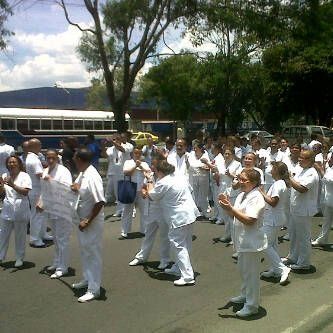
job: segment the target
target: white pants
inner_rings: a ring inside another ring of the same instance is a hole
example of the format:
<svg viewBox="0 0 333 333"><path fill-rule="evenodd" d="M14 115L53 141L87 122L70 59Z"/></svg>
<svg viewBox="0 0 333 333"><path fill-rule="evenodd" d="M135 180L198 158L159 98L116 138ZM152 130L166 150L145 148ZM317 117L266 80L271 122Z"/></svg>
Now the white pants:
<svg viewBox="0 0 333 333"><path fill-rule="evenodd" d="M117 205L116 208L116 213L121 213L123 209L123 204L118 201L118 181L122 179L123 179L123 174L118 174L120 175L109 175L107 176L106 193L106 199L108 202L113 201L111 202L115 201Z"/></svg>
<svg viewBox="0 0 333 333"><path fill-rule="evenodd" d="M218 197L221 192L222 192L220 186L217 186L217 185L214 179L213 182L213 192L214 210L214 215L213 217L219 220L225 220L226 218L226 214L222 208L218 201L219 201Z"/></svg>
<svg viewBox="0 0 333 333"><path fill-rule="evenodd" d="M328 243L329 234L331 227L333 219L333 207L330 207L326 205L324 205L323 208L323 217L324 215L323 221L322 228L320 233L317 238L317 240L319 243L326 244Z"/></svg>
<svg viewBox="0 0 333 333"><path fill-rule="evenodd" d="M88 291L95 293L99 293L100 291L102 270L102 247L103 221L95 220L82 232L78 230L78 236L80 247L81 257L83 276L84 280L88 282Z"/></svg>
<svg viewBox="0 0 333 333"><path fill-rule="evenodd" d="M244 306L250 310L256 310L259 308L260 290L260 262L261 252L238 252L238 265L241 277L241 283L242 281L241 290L241 296L245 297L246 301Z"/></svg>
<svg viewBox="0 0 333 333"><path fill-rule="evenodd" d="M207 215L208 202L209 180L208 176L196 176L191 178L191 185L193 189L192 195L195 203L200 212L205 216Z"/></svg>
<svg viewBox="0 0 333 333"><path fill-rule="evenodd" d="M146 226L145 224L144 213L145 205L147 204L145 200L142 197L141 192L137 192L136 197L134 203L130 204L123 204L123 210L122 219L121 217L122 223L121 232L125 234L128 234L131 230L133 215L132 217L134 206L138 206L140 213L140 231L141 233L145 233Z"/></svg>
<svg viewBox="0 0 333 333"><path fill-rule="evenodd" d="M36 206L38 199L39 201L40 193L34 193L30 194L30 192L28 195L31 208L30 223L30 240L31 242L36 241L42 241L46 234L47 229L47 225L45 222L45 213L36 211Z"/></svg>
<svg viewBox="0 0 333 333"><path fill-rule="evenodd" d="M283 271L286 267L282 262L280 257L278 253L278 233L280 229L280 226L269 226L265 225L261 228L267 236L268 244L268 246L266 250L264 250L267 256L271 263L271 265L270 269L272 269L276 274L281 275Z"/></svg>
<svg viewBox="0 0 333 333"><path fill-rule="evenodd" d="M194 279L194 274L191 263L190 258L190 254L192 246L192 239L193 224L194 223L177 228L170 228L169 233L169 238L172 246L175 252L176 258L176 264L180 271L182 278L186 281L190 281Z"/></svg>
<svg viewBox="0 0 333 333"><path fill-rule="evenodd" d="M10 236L13 229L15 230L15 245L16 259L19 259L23 260L25 255L25 249L27 229L27 225L26 221L13 221L0 219L0 260L4 260L6 256L9 244Z"/></svg>
<svg viewBox="0 0 333 333"><path fill-rule="evenodd" d="M310 265L311 245L311 216L298 216L291 214L290 217L291 217L289 226L290 246L290 251L288 255L288 258L298 265L302 266L306 266Z"/></svg>
<svg viewBox="0 0 333 333"><path fill-rule="evenodd" d="M51 264L57 268L55 269L63 272L67 272L69 263L69 242L71 234L73 227L70 221L66 221L60 218L54 219L50 218L49 214L47 214L49 218L48 220L50 224L52 231L54 239L53 239L55 248L55 252L53 264Z"/></svg>
<svg viewBox="0 0 333 333"><path fill-rule="evenodd" d="M164 222L151 222L146 225L146 231L145 236L141 245L140 251L136 254L135 258L143 261L147 260L151 252L153 246L157 231L158 229L160 232L160 261L162 264L166 264L170 262L170 242L168 236L169 226Z"/></svg>
<svg viewBox="0 0 333 333"><path fill-rule="evenodd" d="M225 238L231 238L233 241L233 227L234 217L232 217L228 214L225 212L224 211L225 217L224 216L225 226ZM230 197L230 201L233 206L237 197Z"/></svg>

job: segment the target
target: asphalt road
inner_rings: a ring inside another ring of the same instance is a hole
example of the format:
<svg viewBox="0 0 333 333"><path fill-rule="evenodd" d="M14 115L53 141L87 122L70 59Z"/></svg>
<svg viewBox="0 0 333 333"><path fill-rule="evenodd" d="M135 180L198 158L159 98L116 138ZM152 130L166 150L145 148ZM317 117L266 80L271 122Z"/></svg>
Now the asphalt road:
<svg viewBox="0 0 333 333"><path fill-rule="evenodd" d="M261 280L262 301L259 314L246 320L237 319L234 312L240 309L228 302L229 298L239 294L240 281L236 263L231 257L233 249L220 242L214 242L213 239L222 235L225 227L205 222L199 222L195 225L192 259L196 275L196 285L192 287L174 287L172 282L174 278L157 270L158 260L158 241L149 262L145 266L129 267L128 262L132 259L139 248L142 239L138 237L139 224L137 218L133 226L132 240L118 240L120 232L120 220L112 217L113 207L107 207L103 244L104 254L103 288L101 299L84 304L77 303L78 295L69 288L72 282L80 280L81 269L78 244L75 231L72 236L71 247L71 265L70 274L58 280L51 280L43 269L51 263L54 249L52 245L43 249L27 248L25 267L18 270L14 268L14 243L12 238L7 260L0 268L0 333L41 332L83 333L87 332L166 333L265 332L333 332L333 264L333 249L313 249L312 258L313 267L310 273L304 274L291 273L289 285L280 286L277 279ZM313 218L313 233L317 235L321 218ZM288 250L288 241L280 244L280 255L286 255ZM268 263L265 259L262 264L262 271L267 268Z"/></svg>

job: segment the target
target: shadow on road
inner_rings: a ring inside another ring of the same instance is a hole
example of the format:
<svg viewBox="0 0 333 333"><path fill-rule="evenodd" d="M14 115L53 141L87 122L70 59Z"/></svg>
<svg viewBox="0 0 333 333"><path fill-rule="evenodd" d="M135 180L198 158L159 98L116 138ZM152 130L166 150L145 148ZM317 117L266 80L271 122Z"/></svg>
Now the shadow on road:
<svg viewBox="0 0 333 333"><path fill-rule="evenodd" d="M243 304L236 304L229 301L227 304L222 307L218 308L218 310L223 310L228 309L232 307L232 312L235 314L218 314L219 317L225 319L229 318L242 320L247 321L259 320L267 315L267 311L262 307L259 307L258 313L254 315L252 315L248 317L243 318L237 317L235 313L243 308Z"/></svg>
<svg viewBox="0 0 333 333"><path fill-rule="evenodd" d="M1 264L0 263L0 267L4 270L6 270L11 269L10 273L15 273L15 272L24 270L33 268L36 266L35 263L27 261L25 261L23 262L23 266L19 267L20 268L15 268L15 261L7 261L9 262L5 262Z"/></svg>
<svg viewBox="0 0 333 333"><path fill-rule="evenodd" d="M312 274L316 272L316 267L312 265L310 265L310 268L305 270L303 269L296 270L292 270L293 273L303 275Z"/></svg>

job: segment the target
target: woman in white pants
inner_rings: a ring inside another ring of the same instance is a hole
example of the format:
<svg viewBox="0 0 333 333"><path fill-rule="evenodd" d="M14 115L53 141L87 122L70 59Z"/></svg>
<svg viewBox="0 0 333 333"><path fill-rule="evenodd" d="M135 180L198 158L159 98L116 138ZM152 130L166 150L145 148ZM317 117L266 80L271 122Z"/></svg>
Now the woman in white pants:
<svg viewBox="0 0 333 333"><path fill-rule="evenodd" d="M327 162L326 170L323 176L322 180L324 195L323 206L323 210L324 222L320 233L316 239L312 243L313 246L324 245L328 243L329 234L333 220L333 155L332 153Z"/></svg>
<svg viewBox="0 0 333 333"><path fill-rule="evenodd" d="M133 210L135 206L138 206L140 213L140 232L144 235L146 231L144 215L145 201L141 194L141 190L144 180L146 172L150 172L151 170L147 163L142 161L142 153L141 149L136 147L133 151L133 159L125 161L124 165L123 170L125 176L130 176L132 182L137 183L137 192L136 197L134 202L129 204L123 204L123 212L121 220L122 221L121 232L121 239L126 239L128 236L128 234L131 230L133 215Z"/></svg>
<svg viewBox="0 0 333 333"><path fill-rule="evenodd" d="M262 189L260 191L264 198L266 203L264 217L264 224L262 230L267 236L268 242L268 246L265 251L271 263L271 266L269 270L262 273L261 276L266 277L280 277L280 284L282 285L287 281L290 268L283 264L277 250L278 238L278 233L283 225L286 223L286 212L289 207L289 194L288 187L290 187L288 167L282 162L274 162L271 170L271 174L275 182L270 187L266 194Z"/></svg>
<svg viewBox="0 0 333 333"><path fill-rule="evenodd" d="M99 297L100 292L102 269L102 237L104 221L104 212L103 208L105 204L105 200L102 180L97 170L91 165L92 155L90 151L85 148L81 148L74 154L74 159L77 169L80 173L72 186L72 190L79 193L79 200L77 212L80 220L79 227L78 236L80 247L83 275L83 280L72 285L72 289L79 289L88 288L86 293L77 299L80 303L87 302Z"/></svg>
<svg viewBox="0 0 333 333"><path fill-rule="evenodd" d="M262 223L265 204L264 199L259 191L260 181L260 175L258 171L252 169L242 170L238 178L242 192L238 195L234 205L231 204L230 199L222 193L219 201L221 205L230 215L234 217L234 245L235 249L238 253L238 266L240 271L242 283L241 291L241 295L231 298L231 302L236 303L244 303L243 308L235 314L240 317L245 317L258 313L260 293L260 279L259 274L261 253L267 246L267 237L260 229Z"/></svg>
<svg viewBox="0 0 333 333"><path fill-rule="evenodd" d="M146 176L146 181L143 187L144 189L142 194L146 201L148 210L145 216L145 220L146 230L145 236L142 242L140 251L136 254L135 258L128 264L131 266L135 266L143 263L147 261L151 252L156 236L158 229L160 233L160 263L157 269L165 269L169 265L170 259L170 242L168 236L169 227L166 221L165 222L163 216L161 213L162 208L159 201L153 201L149 199L146 193L147 184L151 184L155 185L155 177L153 173L147 173ZM155 173L155 164L157 166L158 160L153 158L151 167Z"/></svg>
<svg viewBox="0 0 333 333"><path fill-rule="evenodd" d="M241 172L242 168L241 163L235 159L234 149L230 146L226 146L224 149L224 153L223 155L225 162L226 169L225 174L221 174L221 182L220 193L223 193L229 196L232 206L235 202L236 198L240 191L232 189L232 184L235 177ZM225 242L230 242L232 239L233 231L233 219L229 214L224 213L225 227L225 236L220 238L220 241Z"/></svg>
<svg viewBox="0 0 333 333"><path fill-rule="evenodd" d="M189 181L193 191L192 193L194 201L201 214L201 216L208 219L207 213L208 203L209 181L209 169L200 159L209 160L208 153L204 150L203 145L194 145L194 151L191 152L188 159L189 165L190 165L188 170L189 174Z"/></svg>
<svg viewBox="0 0 333 333"><path fill-rule="evenodd" d="M199 212L194 203L187 180L183 177L174 175L175 167L164 161L160 161L156 167L156 171L158 180L154 187L151 183L146 184L148 193L150 199L154 201L160 201L164 220L169 224L169 237L171 244L176 256L176 263L169 269L165 269L165 273L181 276L178 280L174 281L175 286L195 285L193 270L190 259L190 255L192 243L192 233L193 225Z"/></svg>
<svg viewBox="0 0 333 333"><path fill-rule="evenodd" d="M47 270L54 273L50 276L53 279L59 278L68 272L69 254L69 241L72 230L72 226L71 222L60 217L49 213L45 213L43 214L51 226L55 248L55 253L53 262L51 266L48 266ZM51 149L46 152L46 158L48 166L43 172L41 181L45 180L46 181L52 180L71 187L72 181L72 177L70 171L64 166L59 164L58 155L56 151ZM38 209L43 210L41 201L37 206Z"/></svg>
<svg viewBox="0 0 333 333"><path fill-rule="evenodd" d="M0 217L0 262L3 261L7 253L11 233L14 228L15 232L15 240L16 258L15 267L20 267L23 265L23 261L25 254L27 228L27 224L30 218L30 214L29 201L27 196L32 187L31 180L28 174L23 171L23 165L21 160L17 156L13 156L6 159L6 166L9 172L4 174L0 178L0 194L5 195L2 209Z"/></svg>

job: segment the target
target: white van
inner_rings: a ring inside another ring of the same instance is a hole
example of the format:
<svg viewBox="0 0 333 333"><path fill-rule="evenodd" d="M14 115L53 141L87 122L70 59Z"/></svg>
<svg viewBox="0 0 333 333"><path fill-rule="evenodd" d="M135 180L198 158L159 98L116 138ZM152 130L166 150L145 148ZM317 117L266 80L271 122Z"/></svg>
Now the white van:
<svg viewBox="0 0 333 333"><path fill-rule="evenodd" d="M311 141L311 134L317 134L322 136L325 138L329 138L333 136L333 131L328 128L328 127L313 125L295 125L291 126L285 126L282 130L282 136L286 138L288 140L294 140L299 137L302 137L305 142L308 143Z"/></svg>

